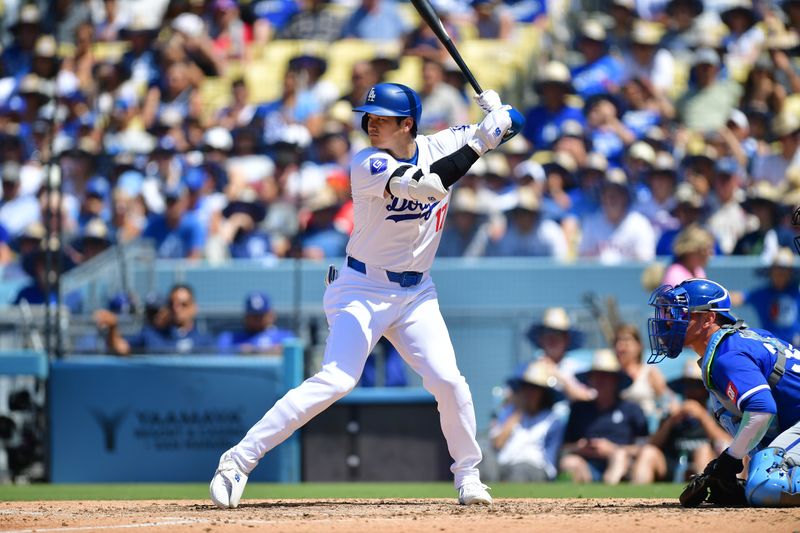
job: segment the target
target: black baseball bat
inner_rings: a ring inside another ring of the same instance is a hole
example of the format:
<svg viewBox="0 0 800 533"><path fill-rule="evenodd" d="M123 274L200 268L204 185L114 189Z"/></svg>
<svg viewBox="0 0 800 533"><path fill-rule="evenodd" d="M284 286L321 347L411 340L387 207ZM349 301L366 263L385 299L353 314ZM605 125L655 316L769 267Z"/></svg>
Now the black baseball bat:
<svg viewBox="0 0 800 533"><path fill-rule="evenodd" d="M429 0L410 0L422 18L432 30L450 55L454 60L465 77L477 94L481 94L483 91L480 85L464 61L459 52L445 28L441 20Z"/></svg>
<svg viewBox="0 0 800 533"><path fill-rule="evenodd" d="M483 90L475 77L464 61L462 57L445 28L441 20L429 0L411 0L411 2L422 18L428 25L453 59L469 83L477 94L481 94ZM513 137L521 131L525 122L524 118L516 109L512 108L508 111L512 121L511 128L507 131L503 138L504 143Z"/></svg>

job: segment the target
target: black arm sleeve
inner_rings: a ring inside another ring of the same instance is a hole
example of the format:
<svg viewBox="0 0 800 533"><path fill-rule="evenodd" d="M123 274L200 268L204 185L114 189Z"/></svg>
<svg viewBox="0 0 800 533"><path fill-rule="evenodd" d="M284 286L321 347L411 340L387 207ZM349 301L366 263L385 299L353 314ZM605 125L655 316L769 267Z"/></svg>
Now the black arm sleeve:
<svg viewBox="0 0 800 533"><path fill-rule="evenodd" d="M432 163L430 167L430 172L437 174L440 178L445 188L449 188L468 172L471 166L478 160L479 156L468 144L458 150Z"/></svg>

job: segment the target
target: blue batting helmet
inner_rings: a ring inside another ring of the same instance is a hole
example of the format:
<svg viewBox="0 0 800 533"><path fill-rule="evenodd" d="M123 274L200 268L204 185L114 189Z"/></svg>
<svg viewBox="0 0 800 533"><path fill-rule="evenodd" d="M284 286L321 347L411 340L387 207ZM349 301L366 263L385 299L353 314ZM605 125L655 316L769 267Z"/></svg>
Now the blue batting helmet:
<svg viewBox="0 0 800 533"><path fill-rule="evenodd" d="M421 101L417 93L405 85L394 83L380 83L370 89L365 100L364 104L354 109L354 111L365 113L362 123L362 127L366 132L366 112L379 116L410 117L414 120L415 126L419 123L422 110Z"/></svg>
<svg viewBox="0 0 800 533"><path fill-rule="evenodd" d="M658 363L666 357L675 358L681 353L691 312L713 311L732 322L736 322L737 318L730 313L731 303L729 292L719 283L707 279L691 278L675 286L664 285L655 290L651 295L649 304L655 308L654 317L648 320L648 324L651 353L647 363Z"/></svg>

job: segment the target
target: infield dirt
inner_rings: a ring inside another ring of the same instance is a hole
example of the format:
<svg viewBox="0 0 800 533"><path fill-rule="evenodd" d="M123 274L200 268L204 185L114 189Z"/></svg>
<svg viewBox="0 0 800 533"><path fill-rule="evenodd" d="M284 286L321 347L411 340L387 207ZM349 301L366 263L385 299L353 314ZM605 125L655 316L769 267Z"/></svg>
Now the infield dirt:
<svg viewBox="0 0 800 533"><path fill-rule="evenodd" d="M680 508L676 501L644 499L497 499L493 507L461 507L453 500L420 500L408 499L382 500L247 500L236 510L219 510L206 501L90 501L0 502L0 532L87 531L107 532L117 530L133 531L226 533L260 531L281 532L454 532L463 533L556 531L563 533L650 531L723 531L771 533L800 531L800 509L729 509L703 508L688 510Z"/></svg>

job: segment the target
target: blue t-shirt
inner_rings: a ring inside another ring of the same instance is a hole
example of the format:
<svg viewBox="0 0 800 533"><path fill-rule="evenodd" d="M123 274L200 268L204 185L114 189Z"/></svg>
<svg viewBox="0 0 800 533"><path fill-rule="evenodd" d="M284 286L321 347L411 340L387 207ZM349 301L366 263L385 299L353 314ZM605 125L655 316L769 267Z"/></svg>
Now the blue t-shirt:
<svg viewBox="0 0 800 533"><path fill-rule="evenodd" d="M780 292L769 286L763 287L750 292L745 295L745 302L753 306L759 318L761 327L771 332L780 339L793 344L800 344L800 291L796 285L792 285Z"/></svg>
<svg viewBox="0 0 800 533"><path fill-rule="evenodd" d="M174 327L171 327L165 330L157 330L151 327L147 327L143 328L140 339L141 347L145 353L182 353L203 352L208 353L214 351L215 345L213 338L207 334L199 331L196 326L185 332L181 331Z"/></svg>
<svg viewBox="0 0 800 533"><path fill-rule="evenodd" d="M241 259L260 259L273 257L269 236L263 232L255 231L236 238L230 245L230 254L232 258Z"/></svg>
<svg viewBox="0 0 800 533"><path fill-rule="evenodd" d="M534 21L540 17L547 15L547 0L504 0L505 7L515 21L521 23L529 23Z"/></svg>
<svg viewBox="0 0 800 533"><path fill-rule="evenodd" d="M777 414L779 431L784 431L800 420L800 351L777 339L769 331L758 329L747 329L726 334L716 347L716 353L711 360L711 384L728 410L735 415L745 411L762 412ZM774 344L788 346L785 373L773 388L767 383L777 358L777 349ZM701 368L707 368L714 337L701 361Z"/></svg>
<svg viewBox="0 0 800 533"><path fill-rule="evenodd" d="M544 438L544 448L543 452L547 461L554 471L558 468L558 455L564 439L565 426L566 426L564 418L560 416L553 416L553 412L550 408L534 414L523 414L519 421L519 426L526 430L538 425L547 425ZM516 410L515 405L506 405L498 414L496 422L498 426L502 425Z"/></svg>
<svg viewBox="0 0 800 533"><path fill-rule="evenodd" d="M349 236L333 228L325 228L327 229L312 230L300 237L300 241L302 248L318 248L322 250L325 258L331 258L344 257Z"/></svg>
<svg viewBox="0 0 800 533"><path fill-rule="evenodd" d="M644 437L648 435L648 427L647 420L641 408L636 404L621 400L617 405L610 409L602 412L598 410L595 402L578 402L572 404L564 438L564 442L576 442L580 439L605 438L617 444L624 445L631 444L639 437Z"/></svg>
<svg viewBox="0 0 800 533"><path fill-rule="evenodd" d="M295 0L262 0L255 5L253 9L254 14L257 18L267 20L275 30L279 30L284 27L290 18L300 10Z"/></svg>
<svg viewBox="0 0 800 533"><path fill-rule="evenodd" d="M573 86L578 94L584 99L597 94L602 94L612 92L613 87L619 87L624 79L624 69L622 64L619 60L609 55L602 57L593 63L579 66L572 69Z"/></svg>
<svg viewBox="0 0 800 533"><path fill-rule="evenodd" d="M203 248L205 241L205 230L192 213L185 213L176 228L168 228L165 215L155 215L151 217L143 234L143 238L149 238L155 240L158 257L175 259L188 257L192 252Z"/></svg>
<svg viewBox="0 0 800 533"><path fill-rule="evenodd" d="M620 136L616 133L610 130L592 130L589 134L593 151L604 155L607 159L610 166L615 167L621 166L624 153L625 145Z"/></svg>
<svg viewBox="0 0 800 533"><path fill-rule="evenodd" d="M218 339L217 346L221 353L257 352L264 352L281 345L287 340L296 337L291 331L281 329L273 326L260 332L254 333L242 330L235 332L228 331L221 333Z"/></svg>
<svg viewBox="0 0 800 533"><path fill-rule="evenodd" d="M525 124L523 130L523 136L531 142L536 150L547 149L557 138L559 134L563 123L568 120L574 120L583 125L585 123L585 119L581 110L570 106L565 106L556 112L552 112L543 106L537 106L530 109L527 113L525 119Z"/></svg>

